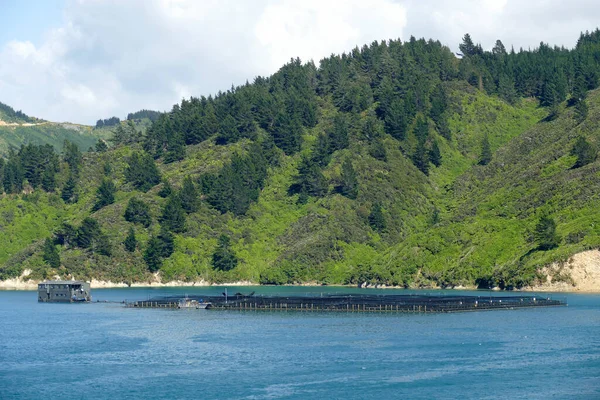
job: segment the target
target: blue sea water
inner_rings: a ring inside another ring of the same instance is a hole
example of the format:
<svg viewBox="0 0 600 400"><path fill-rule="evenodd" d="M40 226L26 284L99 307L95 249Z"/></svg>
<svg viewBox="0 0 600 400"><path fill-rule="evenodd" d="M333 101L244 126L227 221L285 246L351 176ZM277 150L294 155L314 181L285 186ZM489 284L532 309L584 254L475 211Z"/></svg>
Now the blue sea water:
<svg viewBox="0 0 600 400"><path fill-rule="evenodd" d="M0 399L122 399L396 399L600 399L600 295L554 295L568 299L569 307L564 307L443 314L367 314L186 310L128 309L117 303L65 304L37 304L35 292L0 291ZM219 293L223 288L179 289L115 289L93 290L94 300L106 301L139 300L162 294ZM350 291L345 289L293 288L230 288L230 293L235 291L273 293Z"/></svg>

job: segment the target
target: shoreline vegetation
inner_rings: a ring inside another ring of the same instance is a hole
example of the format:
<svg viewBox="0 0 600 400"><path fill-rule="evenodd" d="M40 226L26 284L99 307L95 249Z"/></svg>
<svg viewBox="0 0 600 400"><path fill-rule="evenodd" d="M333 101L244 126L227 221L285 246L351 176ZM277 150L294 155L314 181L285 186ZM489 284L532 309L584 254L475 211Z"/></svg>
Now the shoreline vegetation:
<svg viewBox="0 0 600 400"><path fill-rule="evenodd" d="M508 291L537 292L588 293L600 293L600 250L589 250L574 255L565 263L554 263L541 269L539 272L546 277L546 281L534 285ZM221 283L208 282L204 280L190 281L174 280L163 282L159 273L155 273L152 281L134 282L128 283L91 279L91 289L128 288L186 287L233 286L272 286L246 280ZM36 290L38 283L43 281L27 278L31 272L27 270L19 277L0 281L0 290ZM365 283L358 286L362 288L395 289L450 290L478 290L476 286L471 285L463 286L463 285L444 287L427 286L415 287L390 286L383 284L369 284ZM295 286L318 287L326 286L337 287L357 287L357 285L329 284L325 285L318 282L307 282L280 286ZM491 288L491 290L500 291L500 287ZM62 279L59 275L52 279Z"/></svg>

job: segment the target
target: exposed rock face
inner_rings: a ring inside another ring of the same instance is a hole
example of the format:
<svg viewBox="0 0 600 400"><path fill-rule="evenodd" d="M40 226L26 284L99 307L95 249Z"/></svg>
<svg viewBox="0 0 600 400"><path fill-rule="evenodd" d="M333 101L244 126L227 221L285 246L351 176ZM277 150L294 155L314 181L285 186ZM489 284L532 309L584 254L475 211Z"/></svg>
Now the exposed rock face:
<svg viewBox="0 0 600 400"><path fill-rule="evenodd" d="M529 290L540 291L558 291L581 292L600 292L600 250L589 250L574 255L565 263L555 263L547 267L543 268L540 272L547 277L546 282L534 287L529 288Z"/></svg>

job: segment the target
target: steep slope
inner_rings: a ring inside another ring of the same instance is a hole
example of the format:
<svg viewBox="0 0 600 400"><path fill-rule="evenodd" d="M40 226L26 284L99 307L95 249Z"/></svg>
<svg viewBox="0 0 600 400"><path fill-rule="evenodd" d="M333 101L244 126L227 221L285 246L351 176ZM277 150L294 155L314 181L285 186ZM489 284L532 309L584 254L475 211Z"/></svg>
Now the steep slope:
<svg viewBox="0 0 600 400"><path fill-rule="evenodd" d="M243 217L239 218L230 213L222 214L203 201L198 211L188 216L186 233L176 235L175 253L165 261L160 271L163 279L222 281L227 280L247 280L266 283L304 282L351 283L373 280L395 284L409 284L415 280L408 276L404 280L384 274L371 274L371 267L393 244L410 242L416 233L429 231L435 209L445 209L444 186L472 167L478 158L480 136L486 131L497 148L545 117L545 111L538 108L535 101L524 101L516 106L511 106L496 98L488 96L463 83L449 87L453 112L450 118L452 135L462 139L449 141L439 137L445 163L438 169L432 170L430 180L399 150L400 142L386 134L382 140L388 157L385 162L371 156L368 144L362 137L359 120L350 132L350 147L334 153L324 173L329 182L329 195L302 205L297 204L297 197L287 194L303 154L310 154L318 135L328 128L335 113L333 106L327 101L321 105L322 113L334 113L304 134L304 150L295 156L282 156L279 165L271 168L260 196ZM79 201L73 205L64 204L57 194L36 193L21 196L21 201L5 196L1 201L3 225L11 228L0 232L0 238L10 243L0 254L4 277L19 275L25 269L32 270L32 278L55 274L129 282L154 279L144 262L142 249L130 254L121 247L130 225L123 217L129 199L135 197L147 202L155 222L148 229L135 226L136 238L142 244L159 231L158 220L166 200L157 196L161 184L147 193L140 193L123 178L127 159L138 146L134 144L103 153L85 153L79 186ZM41 257L41 242L35 238L48 237L65 221L78 223L89 214L95 201L95 191L106 174L105 165L111 165L109 176L118 186L115 203L90 214L97 219L113 244L113 253L110 258L77 248L61 248L62 267L56 271L48 268ZM175 188L181 187L184 176L196 178L219 171L235 153L246 154L252 142L243 140L234 144L219 146L210 141L188 147L183 161L158 165L163 176ZM210 263L219 235L224 232L231 236L240 264L235 270L225 273L214 270ZM360 186L356 201L335 193L335 187L340 178L341 164L348 157L352 158ZM382 204L387 224L386 230L377 233L369 224L369 214L374 204ZM395 268L388 268L386 272L396 274Z"/></svg>
<svg viewBox="0 0 600 400"><path fill-rule="evenodd" d="M0 240L7 244L0 250L0 280L17 276L28 270L34 279L55 275L129 282L162 279L221 281L243 280L264 283L379 283L408 286L444 286L465 285L525 287L543 278L540 268L554 261L566 260L572 253L598 245L596 203L596 130L599 111L597 87L599 78L600 31L582 35L575 49L541 47L530 51L507 53L500 48L488 53L465 38L463 59L459 60L439 42L420 40L377 42L346 54L322 60L319 67L293 59L272 76L212 96L186 99L166 113L152 115L155 119L145 132L128 123L117 126L109 149L103 145L82 156L75 146L67 146L60 157L46 147L29 145L0 164L5 194L0 201Z"/></svg>
<svg viewBox="0 0 600 400"><path fill-rule="evenodd" d="M407 241L395 247L382 261L379 271L407 270L419 272L410 283L419 284L435 283L452 285L471 284L477 280L482 287L518 287L545 281L545 275L540 273L543 267L557 261L566 261L572 255L581 251L596 248L600 245L600 216L597 212L600 202L596 189L599 183L598 160L580 168L573 168L577 158L570 153L577 138L584 137L597 147L598 143L598 120L600 116L600 92L596 90L588 94L589 115L583 122L577 124L574 108L563 108L559 117L552 121L541 121L497 150L491 163L485 166L476 166L460 176L448 190L447 196L441 203L445 208L439 223L426 232L413 236ZM556 221L560 244L557 248L546 251L539 251L533 235L540 215L550 214Z"/></svg>

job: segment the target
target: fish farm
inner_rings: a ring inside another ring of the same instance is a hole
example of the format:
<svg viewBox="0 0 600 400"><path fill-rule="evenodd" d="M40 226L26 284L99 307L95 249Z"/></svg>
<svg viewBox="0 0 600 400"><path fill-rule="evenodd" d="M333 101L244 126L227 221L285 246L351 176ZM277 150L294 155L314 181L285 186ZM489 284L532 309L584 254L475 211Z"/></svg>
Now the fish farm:
<svg viewBox="0 0 600 400"><path fill-rule="evenodd" d="M419 295L383 295L361 294L336 294L317 296L265 296L252 294L248 295L238 294L227 296L224 292L223 296L208 296L196 295L183 298L179 296L166 296L154 297L147 300L130 302L126 303L126 307L133 308L157 308L176 309L187 308L221 310L252 311L287 311L310 312L372 312L405 313L440 313L523 308L557 306L567 306L566 301L557 300L550 297L530 296L471 296Z"/></svg>

